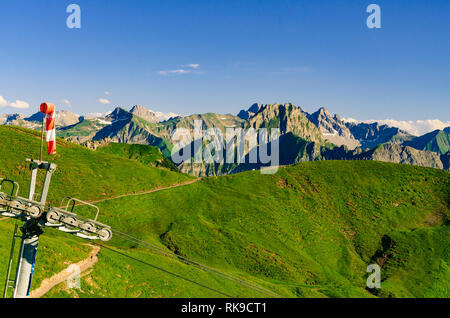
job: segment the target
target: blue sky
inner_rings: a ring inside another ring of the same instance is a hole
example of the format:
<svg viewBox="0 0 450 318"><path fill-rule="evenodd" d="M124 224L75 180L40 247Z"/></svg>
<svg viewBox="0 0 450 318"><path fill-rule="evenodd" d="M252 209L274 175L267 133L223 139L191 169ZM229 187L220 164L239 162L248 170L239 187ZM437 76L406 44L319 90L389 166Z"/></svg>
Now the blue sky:
<svg viewBox="0 0 450 318"><path fill-rule="evenodd" d="M87 1L37 0L20 1L2 0L0 4L0 96L9 103L19 100L31 104L28 110L0 106L0 113L34 113L42 101L54 102L60 109L68 109L76 113L105 112L117 106L128 108L138 103L156 111L173 112L184 114L211 112L235 114L253 103L292 102L311 112L324 105L331 113L363 120L391 118L398 120L439 119L443 121L450 120L450 0L421 1L380 0L292 1L281 0L263 1L241 0L213 1L91 0ZM368 29L366 25L366 7L373 2L381 6L382 29ZM66 8L71 2L81 6L81 29L66 28ZM101 104L98 99L107 99L111 104ZM167 71L186 70L176 74ZM70 101L70 107L63 100Z"/></svg>

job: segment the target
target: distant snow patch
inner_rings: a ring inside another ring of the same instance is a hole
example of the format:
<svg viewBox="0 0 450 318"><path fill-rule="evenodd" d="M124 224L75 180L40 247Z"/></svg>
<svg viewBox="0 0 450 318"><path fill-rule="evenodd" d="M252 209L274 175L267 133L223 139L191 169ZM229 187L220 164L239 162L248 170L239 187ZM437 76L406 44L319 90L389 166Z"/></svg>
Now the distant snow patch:
<svg viewBox="0 0 450 318"><path fill-rule="evenodd" d="M450 121L444 122L438 119L421 120L413 121L400 121L392 119L376 120L366 120L362 121L352 118L343 118L344 121L351 123L378 123L381 125L387 125L391 127L396 127L406 131L411 134L416 136L420 136L438 129L441 130L445 128L450 126Z"/></svg>

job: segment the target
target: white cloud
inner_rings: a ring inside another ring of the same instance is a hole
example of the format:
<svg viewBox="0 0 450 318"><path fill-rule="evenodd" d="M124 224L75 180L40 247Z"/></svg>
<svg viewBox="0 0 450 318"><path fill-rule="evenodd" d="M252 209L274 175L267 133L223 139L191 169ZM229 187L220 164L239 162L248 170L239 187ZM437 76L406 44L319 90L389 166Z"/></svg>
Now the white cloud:
<svg viewBox="0 0 450 318"><path fill-rule="evenodd" d="M105 91L104 94L106 95L110 95L110 92L109 91Z"/></svg>
<svg viewBox="0 0 450 318"><path fill-rule="evenodd" d="M102 113L98 112L94 113L93 111L93 113L89 113L83 116L87 119L93 119L107 116L108 115L113 112L111 111L107 111L109 112Z"/></svg>
<svg viewBox="0 0 450 318"><path fill-rule="evenodd" d="M157 72L161 75L180 74L197 73L199 72L193 72L193 70L196 70L200 68L200 65L198 64L186 64L188 65L183 65L181 69L169 70L164 70ZM186 69L186 68L190 68L191 69Z"/></svg>
<svg viewBox="0 0 450 318"><path fill-rule="evenodd" d="M359 121L356 119L350 117L348 118L342 118L343 121L351 123L358 123L363 121Z"/></svg>
<svg viewBox="0 0 450 318"><path fill-rule="evenodd" d="M27 102L18 100L14 101L16 102L10 103L10 106L14 108L25 109L29 108L30 106Z"/></svg>
<svg viewBox="0 0 450 318"><path fill-rule="evenodd" d="M26 109L30 107L30 106L27 102L19 100L17 100L14 102L9 102L1 96L0 97L0 107L9 107L21 109Z"/></svg>
<svg viewBox="0 0 450 318"><path fill-rule="evenodd" d="M158 119L159 121L163 121L167 120L171 118L180 116L181 115L176 113L170 112L166 113L149 110L152 112L153 112Z"/></svg>
<svg viewBox="0 0 450 318"><path fill-rule="evenodd" d="M197 69L201 66L198 64L188 64L187 67L193 68L196 69Z"/></svg>
<svg viewBox="0 0 450 318"><path fill-rule="evenodd" d="M369 120L361 121L351 118L346 118L348 119L343 119L344 121L357 123L359 122L368 123L372 123L376 122L382 125L384 124L392 127L396 127L406 131L411 134L416 136L420 136L438 129L441 130L445 128L450 126L450 121L444 122L440 120L436 119L428 120L406 121L398 121L393 119L375 120Z"/></svg>
<svg viewBox="0 0 450 318"><path fill-rule="evenodd" d="M191 71L190 70L180 69L176 69L178 70L173 70L159 71L160 76L161 75L178 74L182 74L191 73Z"/></svg>
<svg viewBox="0 0 450 318"><path fill-rule="evenodd" d="M61 102L67 106L68 108L72 108L72 106L71 102L67 99L63 99Z"/></svg>
<svg viewBox="0 0 450 318"><path fill-rule="evenodd" d="M110 104L110 101L109 100L104 98L101 98L97 100L99 103L103 104L107 105L105 104Z"/></svg>

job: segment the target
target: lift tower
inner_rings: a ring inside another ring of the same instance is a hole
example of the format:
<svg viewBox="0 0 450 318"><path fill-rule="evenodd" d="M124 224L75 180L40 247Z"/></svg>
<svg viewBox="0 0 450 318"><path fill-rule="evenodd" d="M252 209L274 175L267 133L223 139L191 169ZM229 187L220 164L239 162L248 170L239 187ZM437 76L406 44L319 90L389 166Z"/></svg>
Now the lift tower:
<svg viewBox="0 0 450 318"><path fill-rule="evenodd" d="M43 233L42 227L38 225L38 219L31 218L25 222L25 223L21 229L22 235L16 277L16 284L13 296L15 298L22 298L28 296L30 292L39 239L39 235ZM30 166L31 176L28 200L33 201L35 194L37 172L40 169L45 171L45 178L44 183L40 197L40 205L34 210L40 210L40 207L45 206L52 174L56 168L56 164L39 161L31 161Z"/></svg>
<svg viewBox="0 0 450 318"><path fill-rule="evenodd" d="M22 236L17 236L17 225L14 232L10 258L8 266L4 295L6 298L8 289L13 288L13 298L23 298L29 296L37 252L39 237L43 232L43 228L50 227L87 239L100 239L107 242L112 236L112 232L109 226L97 222L99 210L96 206L74 198L68 197L63 198L60 207L46 207L46 202L52 175L56 168L56 164L38 160L28 159L31 175L28 198L18 197L19 184L13 180L5 179L0 179L0 215L13 218L25 222L21 228ZM80 218L73 212L76 203L87 205L96 209L96 215L94 220ZM16 237L21 239L15 279L10 279L11 268ZM45 178L38 200L35 192L37 175L39 170L45 171ZM8 182L11 186L11 190L9 194L2 192L2 187ZM66 207L64 209L62 204L67 201Z"/></svg>

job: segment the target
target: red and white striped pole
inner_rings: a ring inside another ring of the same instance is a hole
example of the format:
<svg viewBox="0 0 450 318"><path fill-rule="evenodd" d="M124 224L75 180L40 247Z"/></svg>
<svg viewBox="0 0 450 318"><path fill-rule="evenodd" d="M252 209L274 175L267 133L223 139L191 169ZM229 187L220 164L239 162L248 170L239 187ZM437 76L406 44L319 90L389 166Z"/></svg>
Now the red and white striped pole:
<svg viewBox="0 0 450 318"><path fill-rule="evenodd" d="M46 116L43 116L42 131L41 140L41 144L40 161L42 161L43 144L44 126L45 121L46 133L46 138L48 154L56 154L56 143L55 120L55 106L50 103L42 103L40 106L40 111Z"/></svg>

